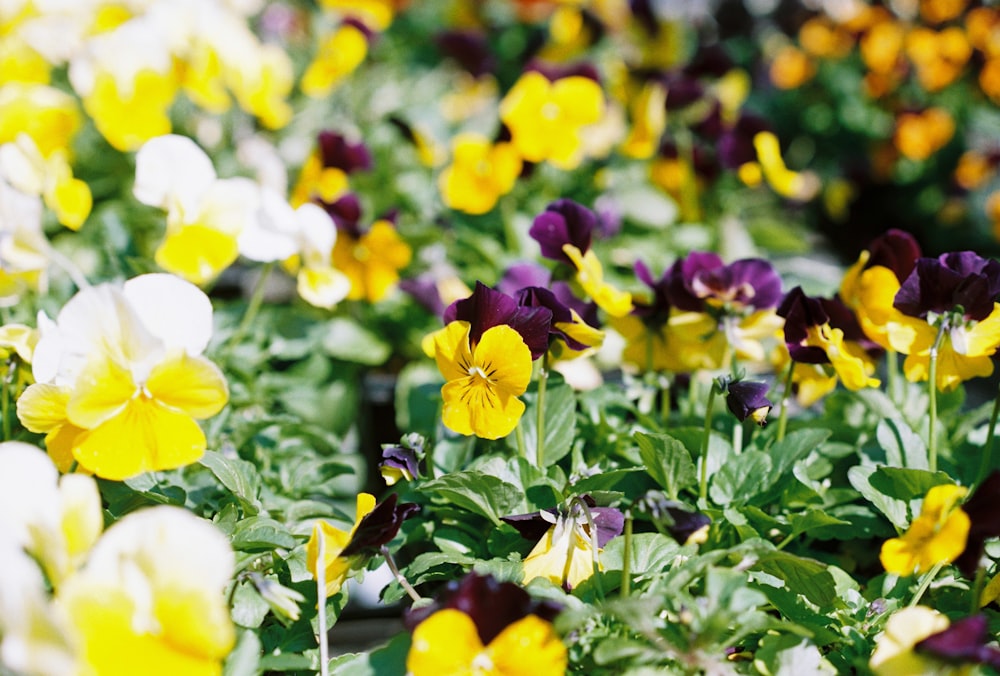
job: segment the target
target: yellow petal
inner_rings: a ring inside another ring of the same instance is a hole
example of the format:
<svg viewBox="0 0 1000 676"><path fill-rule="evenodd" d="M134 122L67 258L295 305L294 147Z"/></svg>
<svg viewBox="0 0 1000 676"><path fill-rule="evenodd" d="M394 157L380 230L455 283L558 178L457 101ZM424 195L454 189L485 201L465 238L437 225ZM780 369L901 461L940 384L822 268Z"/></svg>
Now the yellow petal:
<svg viewBox="0 0 1000 676"><path fill-rule="evenodd" d="M46 201L55 212L59 222L73 231L78 231L89 215L92 207L92 195L89 187L84 181L69 177L55 185L51 192L46 194Z"/></svg>
<svg viewBox="0 0 1000 676"><path fill-rule="evenodd" d="M100 477L115 480L122 480L146 471L173 469L195 462L204 454L206 443L204 434L198 425L190 416L173 411L146 397L141 396L130 400L122 411L86 434L74 450L74 456L82 466Z"/></svg>
<svg viewBox="0 0 1000 676"><path fill-rule="evenodd" d="M350 561L339 556L350 540L351 533L334 527L322 520L316 522L306 548L307 556L307 568L316 580L318 577L318 565L321 540L323 547L324 562L324 577L327 597L337 594L350 571Z"/></svg>
<svg viewBox="0 0 1000 676"><path fill-rule="evenodd" d="M594 574L594 553L589 540L581 536L576 527L564 522L549 529L524 560L524 584L537 577L543 577L560 586L566 583L571 589Z"/></svg>
<svg viewBox="0 0 1000 676"><path fill-rule="evenodd" d="M572 261L577 269L577 280L586 293L590 296L599 307L613 317L622 317L630 313L633 307L631 296L628 292L621 292L603 281L603 269L599 260L593 250L588 250L585 255L576 247L570 244L566 244L562 247L564 252Z"/></svg>
<svg viewBox="0 0 1000 676"><path fill-rule="evenodd" d="M185 353L179 353L154 367L146 383L146 389L157 402L173 410L184 413L196 419L208 418L218 413L228 400L228 389L225 377L216 365L202 357L190 356Z"/></svg>
<svg viewBox="0 0 1000 676"><path fill-rule="evenodd" d="M536 615L528 615L506 627L486 648L497 673L506 675L527 674L534 676L561 676L566 673L568 659L566 647L555 633L551 623L542 619Z"/></svg>
<svg viewBox="0 0 1000 676"><path fill-rule="evenodd" d="M67 422L67 406L70 396L70 389L50 384L40 383L35 383L26 388L17 401L17 415L22 424L30 431L37 433L46 433Z"/></svg>
<svg viewBox="0 0 1000 676"><path fill-rule="evenodd" d="M67 417L73 424L86 429L94 428L122 411L139 389L133 379L130 371L107 357L101 356L91 360L79 375L67 405Z"/></svg>
<svg viewBox="0 0 1000 676"><path fill-rule="evenodd" d="M203 284L213 279L238 258L238 245L236 237L205 226L195 225L188 225L167 236L155 253L155 260L162 268L196 284Z"/></svg>
<svg viewBox="0 0 1000 676"><path fill-rule="evenodd" d="M66 542L66 549L71 561L80 561L97 541L103 529L103 516L100 496L96 483L92 477L76 474L69 474L62 477L59 482L59 490L62 511L61 530Z"/></svg>
<svg viewBox="0 0 1000 676"><path fill-rule="evenodd" d="M473 362L469 341L470 323L465 321L452 321L444 328L432 334L434 349L434 356L439 369L447 382L467 377L469 369Z"/></svg>
<svg viewBox="0 0 1000 676"><path fill-rule="evenodd" d="M407 671L414 676L455 676L475 673L473 665L484 650L475 625L469 616L455 609L444 609L436 612L418 625L413 633L411 645L406 662ZM536 673L531 668L526 673ZM485 673L496 673L491 670Z"/></svg>

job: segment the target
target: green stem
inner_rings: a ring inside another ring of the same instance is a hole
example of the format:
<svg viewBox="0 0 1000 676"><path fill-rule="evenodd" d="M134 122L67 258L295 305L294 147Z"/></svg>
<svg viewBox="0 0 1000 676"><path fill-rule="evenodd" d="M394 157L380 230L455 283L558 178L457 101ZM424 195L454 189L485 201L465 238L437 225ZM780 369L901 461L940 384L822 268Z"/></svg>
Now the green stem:
<svg viewBox="0 0 1000 676"><path fill-rule="evenodd" d="M891 401L898 406L900 402L900 396L899 389L900 383L898 365L898 354L895 350L889 349L886 353L886 368L888 384L888 394Z"/></svg>
<svg viewBox="0 0 1000 676"><path fill-rule="evenodd" d="M519 456L528 461L527 447L523 427L519 422L515 429L515 437L519 455Z"/></svg>
<svg viewBox="0 0 1000 676"><path fill-rule="evenodd" d="M547 352L543 355L540 369L538 375L538 386L536 428L537 439L536 452L536 466L540 468L544 468L544 425L545 421L544 412L544 404L549 366L549 353Z"/></svg>
<svg viewBox="0 0 1000 676"><path fill-rule="evenodd" d="M572 499L582 512L586 519L588 526L592 555L594 586L595 590L600 601L603 601L605 597L603 587L600 576L600 566L598 544L598 534L596 525L589 506L581 497L577 496Z"/></svg>
<svg viewBox="0 0 1000 676"><path fill-rule="evenodd" d="M776 441L781 442L786 435L789 402L793 385L793 378L795 362L790 360L784 383L781 400L781 408L779 416Z"/></svg>
<svg viewBox="0 0 1000 676"><path fill-rule="evenodd" d="M704 430L701 451L701 466L699 486L699 496L702 503L707 503L707 494L708 472L707 467L709 443L711 432L712 413L715 399L718 389L716 384L713 380L711 387L706 408Z"/></svg>
<svg viewBox="0 0 1000 676"><path fill-rule="evenodd" d="M933 580L937 575L945 564L943 562L939 562L929 571L922 581L913 598L908 605L908 607L916 606L930 585Z"/></svg>
<svg viewBox="0 0 1000 676"><path fill-rule="evenodd" d="M227 348L235 347L243 338L251 325L256 318L262 304L268 278L271 271L275 266L275 262L268 262L262 268L241 321L237 328L231 336L227 344Z"/></svg>
<svg viewBox="0 0 1000 676"><path fill-rule="evenodd" d="M422 602L423 598L400 572L387 548L384 544L381 548L381 552L391 572L396 580L406 592L411 599L416 603Z"/></svg>
<svg viewBox="0 0 1000 676"><path fill-rule="evenodd" d="M982 593L985 585L986 571L985 566L978 566L972 588L970 608L970 614L974 614L980 611Z"/></svg>
<svg viewBox="0 0 1000 676"><path fill-rule="evenodd" d="M630 595L631 579L631 558L633 527L633 520L630 511L626 512L624 530L624 544L623 563L621 579L621 597L626 598Z"/></svg>
<svg viewBox="0 0 1000 676"><path fill-rule="evenodd" d="M664 375L661 378L662 387L661 388L661 421L665 429L667 426L671 409L671 386L669 378Z"/></svg>
<svg viewBox="0 0 1000 676"><path fill-rule="evenodd" d="M327 604L326 583L325 539L321 536L318 540L318 547L316 573L318 604L318 636L320 656L320 676L328 676L328 670L329 654L326 609Z"/></svg>
<svg viewBox="0 0 1000 676"><path fill-rule="evenodd" d="M991 415L989 421L989 426L985 443L983 447L980 466L976 482L977 487L986 477L992 464L992 452L995 434L995 429L1000 411L1000 392L995 399Z"/></svg>
<svg viewBox="0 0 1000 676"><path fill-rule="evenodd" d="M675 137L678 150L678 159L682 170L680 191L681 213L684 220L690 223L696 223L701 221L701 214L697 182L694 167L694 150L691 135L685 130L679 130Z"/></svg>
<svg viewBox="0 0 1000 676"><path fill-rule="evenodd" d="M939 328L935 341L929 352L928 386L929 402L928 433L927 445L928 449L928 467L931 472L937 472L937 456L938 452L936 428L937 412L937 388L936 381L938 356L939 348L947 327L947 321L943 321Z"/></svg>

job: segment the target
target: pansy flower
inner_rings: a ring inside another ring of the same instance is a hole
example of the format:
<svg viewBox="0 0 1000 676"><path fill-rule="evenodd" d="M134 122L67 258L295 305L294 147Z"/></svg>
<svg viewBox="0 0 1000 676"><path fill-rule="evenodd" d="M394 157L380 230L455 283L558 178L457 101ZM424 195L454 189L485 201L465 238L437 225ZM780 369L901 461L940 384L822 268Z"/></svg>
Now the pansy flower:
<svg viewBox="0 0 1000 676"><path fill-rule="evenodd" d="M880 559L887 572L903 576L924 572L939 564L954 562L965 549L970 528L970 517L958 504L966 496L967 489L955 485L945 484L931 488L925 496L920 515L914 519L909 528L902 536L888 540L882 546Z"/></svg>
<svg viewBox="0 0 1000 676"><path fill-rule="evenodd" d="M507 516L503 520L517 529L522 536L537 543L524 559L524 585L537 577L547 579L554 584L572 589L595 573L595 558L599 563L599 554L607 542L621 533L624 525L624 516L618 509L607 507L597 507L592 499L588 496L581 500L574 500L566 511L552 509L528 514ZM597 532L591 532L591 523Z"/></svg>
<svg viewBox="0 0 1000 676"><path fill-rule="evenodd" d="M47 270L50 262L51 248L43 229L43 205L39 197L21 192L12 186L0 174L0 305L6 306L15 304L24 292L31 289L45 290L47 282Z"/></svg>
<svg viewBox="0 0 1000 676"><path fill-rule="evenodd" d="M379 466L381 475L387 486L391 486L401 480L411 481L419 476L419 464L425 454L424 447L426 440L415 432L404 436L399 444L383 444L382 449L382 461Z"/></svg>
<svg viewBox="0 0 1000 676"><path fill-rule="evenodd" d="M379 218L368 229L362 229L357 223L351 224L345 219L339 221L334 217L338 227L338 235L332 253L333 266L344 273L350 281L350 290L346 298L353 300L365 300L373 304L383 299L395 286L399 280L399 271L409 265L412 257L412 249L400 236L391 218ZM345 202L346 196L333 205L357 206L355 202Z"/></svg>
<svg viewBox="0 0 1000 676"><path fill-rule="evenodd" d="M793 380L800 388L800 401L807 405L817 400L835 387L838 378L846 388L854 391L867 387L876 387L880 381L873 377L875 361L872 355L878 348L865 337L853 314L842 302L836 299L807 297L799 286L788 293L778 310L778 314L785 319L784 331L785 343L791 359L794 363Z"/></svg>
<svg viewBox="0 0 1000 676"><path fill-rule="evenodd" d="M551 311L551 324L549 328L549 349L555 358L573 358L594 351L602 346L604 338L604 332L586 322L575 309L562 302L551 289L536 286L522 288L515 297L519 305L526 307L544 307Z"/></svg>
<svg viewBox="0 0 1000 676"><path fill-rule="evenodd" d="M766 418L772 407L772 402L766 397L769 387L768 383L740 379L726 383L725 389L725 398L728 410L742 422L749 418L762 427L766 424Z"/></svg>
<svg viewBox="0 0 1000 676"><path fill-rule="evenodd" d="M994 302L1000 292L1000 265L997 261L983 258L971 251L946 253L937 258L920 258L895 295L893 307L904 315L902 323L891 326L888 338L891 346L899 352L907 355L904 365L905 376L913 383L929 379L929 363L932 350L937 350L936 387L941 390L951 390L964 380L991 375L994 369L991 357L1000 345L1000 304Z"/></svg>
<svg viewBox="0 0 1000 676"><path fill-rule="evenodd" d="M442 598L429 606L408 612L403 619L413 634L405 668L414 676L432 676L469 673L511 676L530 673L542 676L558 676L565 673L568 663L567 650L553 629L552 622L560 610L554 603L534 601L525 590L510 582L499 582L492 577L469 573L465 578L448 586Z"/></svg>
<svg viewBox="0 0 1000 676"><path fill-rule="evenodd" d="M40 314L40 338L33 355L33 370L36 383L28 387L17 401L17 415L28 430L46 434L46 445L58 468L67 472L74 463L100 477L121 480L150 470L173 469L197 461L206 449L206 437L196 421L216 415L228 401L228 386L221 371L202 355L212 334L212 308L208 297L195 286L168 274L150 274L131 279L122 286L104 284L79 291L61 310L55 322Z"/></svg>
<svg viewBox="0 0 1000 676"><path fill-rule="evenodd" d="M438 186L445 205L452 209L475 215L487 213L494 207L498 199L512 190L522 169L522 160L515 148L508 142L491 143L486 137L470 132L457 135L452 142L452 163L443 170L439 177Z"/></svg>
<svg viewBox="0 0 1000 676"><path fill-rule="evenodd" d="M573 169L579 165L584 155L583 130L600 121L604 113L605 103L601 86L591 78L575 75L552 81L540 72L531 71L523 74L500 103L500 117L511 133L511 141L524 160L535 162L548 161L562 169Z"/></svg>
<svg viewBox="0 0 1000 676"><path fill-rule="evenodd" d="M890 325L903 323L907 321L900 311L893 307L893 302L901 284L911 273L921 255L919 246L913 236L904 231L891 229L873 241L866 250L862 251L856 263L847 270L842 281L839 294L844 303L854 311L861 327L867 337L886 349L892 349L889 339Z"/></svg>
<svg viewBox="0 0 1000 676"><path fill-rule="evenodd" d="M670 499L661 491L650 490L634 503L632 509L639 513L649 516L657 530L668 535L682 545L702 544L707 538L709 528L712 522L708 516L681 503Z"/></svg>
<svg viewBox="0 0 1000 676"><path fill-rule="evenodd" d="M364 61L368 54L369 44L374 36L372 30L362 21L349 17L342 22L323 41L302 77L300 87L303 93L312 98L324 98L344 79L353 73Z"/></svg>
<svg viewBox="0 0 1000 676"><path fill-rule="evenodd" d="M888 619L882 632L876 638L876 646L867 666L878 676L901 676L905 674L937 673L946 666L927 656L917 654L913 648L924 639L948 629L950 622L946 615L925 606L918 605L897 610Z"/></svg>
<svg viewBox="0 0 1000 676"><path fill-rule="evenodd" d="M314 199L321 203L333 203L348 190L348 176L354 172L371 170L373 163L371 153L363 142L353 142L340 133L324 129L318 134L316 147L303 165L297 182L291 193L290 202L294 207Z"/></svg>
<svg viewBox="0 0 1000 676"><path fill-rule="evenodd" d="M320 564L322 565L327 597L337 594L346 580L352 573L362 569L372 557L395 537L403 521L418 512L420 507L412 503L397 504L398 496L394 493L380 503L369 493L360 493L356 500L356 515L354 524L350 531L344 531L321 519L316 522L306 546L307 568L318 580ZM320 561L321 547L323 559Z"/></svg>
<svg viewBox="0 0 1000 676"><path fill-rule="evenodd" d="M445 311L446 327L434 334L435 360L446 381L442 388L443 408L442 415L445 426L457 433L491 439L503 437L513 431L526 407L517 397L525 392L530 381L533 361L547 350L551 310L539 307L520 307L513 298L478 283L470 298L455 303Z"/></svg>
<svg viewBox="0 0 1000 676"><path fill-rule="evenodd" d="M590 247L593 233L598 224L598 217L593 211L569 199L564 198L551 203L534 221L529 233L540 245L543 257L569 264L576 272L575 280L587 295L602 309L610 315L616 317L623 316L632 310L631 295L617 289L604 281L604 273L600 261Z"/></svg>

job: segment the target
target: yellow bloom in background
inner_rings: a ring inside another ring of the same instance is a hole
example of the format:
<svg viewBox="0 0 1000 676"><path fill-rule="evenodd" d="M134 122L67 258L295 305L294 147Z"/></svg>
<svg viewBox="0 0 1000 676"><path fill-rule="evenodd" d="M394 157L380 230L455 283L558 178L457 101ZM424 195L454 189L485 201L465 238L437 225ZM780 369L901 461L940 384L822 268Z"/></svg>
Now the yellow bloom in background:
<svg viewBox="0 0 1000 676"><path fill-rule="evenodd" d="M54 211L59 222L72 230L79 230L90 213L92 205L92 197L89 186L81 180L74 178L65 151L61 149L54 150L48 157L43 156L32 138L25 134L17 136L14 142L0 145L0 172L16 188L24 193L42 196L46 205Z"/></svg>
<svg viewBox="0 0 1000 676"><path fill-rule="evenodd" d="M876 639L876 646L868 665L877 676L908 676L920 674L935 674L962 673L961 668L957 666L951 669L930 657L922 656L914 652L914 646L925 638L945 630L950 624L946 615L925 606L913 606L896 611L889 617L884 630Z"/></svg>
<svg viewBox="0 0 1000 676"><path fill-rule="evenodd" d="M342 551L347 547L363 518L375 508L376 500L373 495L366 493L359 493L356 499L356 515L354 524L350 531L341 530L322 520L316 521L306 546L307 568L314 578L318 579L320 542L322 541L324 558L323 565L326 588L326 598L338 593L349 575L353 564L350 558L341 556Z"/></svg>
<svg viewBox="0 0 1000 676"><path fill-rule="evenodd" d="M321 98L327 95L338 83L357 69L367 56L368 50L368 38L362 29L351 23L343 23L328 37L323 42L313 60L306 69L299 84L303 93L314 98Z"/></svg>
<svg viewBox="0 0 1000 676"><path fill-rule="evenodd" d="M663 133L666 128L666 89L663 84L651 81L645 84L639 94L633 98L629 105L631 124L628 135L621 147L621 152L627 156L638 159L646 159L652 157L658 150Z"/></svg>
<svg viewBox="0 0 1000 676"><path fill-rule="evenodd" d="M480 638L475 623L467 614L455 609L447 608L434 613L415 628L406 664L408 672L416 676L454 676L469 674L484 676L515 676L526 674L541 676L558 676L565 673L568 661L566 648L554 631L551 624L535 615L528 615L510 624L485 646Z"/></svg>
<svg viewBox="0 0 1000 676"><path fill-rule="evenodd" d="M43 232L42 219L43 208L41 199L36 196L24 193L14 188L0 175L0 305L7 306L17 303L23 293L28 290L45 291L47 277L46 272L50 262L51 248Z"/></svg>
<svg viewBox="0 0 1000 676"><path fill-rule="evenodd" d="M579 249L571 244L564 244L562 250L570 258L577 270L576 278L585 293L603 310L613 317L622 317L628 314L633 308L631 294L617 289L604 281L603 268L593 249L588 249L586 253L582 254Z"/></svg>
<svg viewBox="0 0 1000 676"><path fill-rule="evenodd" d="M773 84L780 89L790 90L800 87L812 78L816 70L816 65L807 53L792 45L784 45L772 58L769 70L769 76Z"/></svg>
<svg viewBox="0 0 1000 676"><path fill-rule="evenodd" d="M949 142L955 133L955 123L951 115L942 108L929 108L921 112L904 112L897 117L893 141L896 149L906 158L918 161L926 160Z"/></svg>
<svg viewBox="0 0 1000 676"><path fill-rule="evenodd" d="M450 208L472 214L485 214L494 207L498 199L512 190L522 169L522 160L513 146L509 143L492 144L486 137L473 133L461 133L454 138L452 144L452 164L445 168L439 178L438 185L445 205Z"/></svg>
<svg viewBox="0 0 1000 676"><path fill-rule="evenodd" d="M765 131L757 133L754 137L753 142L763 176L774 191L783 197L799 200L809 200L816 194L819 188L819 183L816 176L807 172L795 172L787 168L781 155L780 146L777 138L773 133Z"/></svg>
<svg viewBox="0 0 1000 676"><path fill-rule="evenodd" d="M970 517L957 505L967 494L967 489L954 485L939 485L930 489L925 497L920 515L914 519L906 533L900 537L887 540L882 546L880 559L887 572L903 576L924 572L939 564L952 562L964 551L970 527Z"/></svg>
<svg viewBox="0 0 1000 676"><path fill-rule="evenodd" d="M496 439L510 434L517 425L526 406L517 398L526 391L531 378L532 362L530 350L519 333L508 325L494 326L486 330L476 345L470 345L470 323L465 321L453 321L434 336L435 360L446 381L442 389L444 425L456 433L490 439Z"/></svg>
<svg viewBox="0 0 1000 676"><path fill-rule="evenodd" d="M168 274L151 274L131 279L121 288L108 284L82 290L62 308L56 322L40 317L41 337L34 353L33 369L36 383L27 388L16 403L20 421L31 431L45 433L48 451L61 470L66 471L75 460L84 470L105 478L121 480L146 471L177 468L199 460L206 448L206 437L196 421L217 414L228 401L228 386L222 372L202 355L212 334L212 308L209 299L196 287Z"/></svg>
<svg viewBox="0 0 1000 676"><path fill-rule="evenodd" d="M221 674L222 662L235 643L235 631L223 591L233 576L236 561L227 538L214 525L178 507L158 506L131 513L109 528L90 552L86 565L59 589L54 601L63 611L79 649L78 659L84 672L112 676L142 674L170 676L181 674L196 676Z"/></svg>
<svg viewBox="0 0 1000 676"><path fill-rule="evenodd" d="M399 235L392 223L387 220L377 220L367 232L358 235L345 231L339 232L332 254L333 265L350 279L351 286L348 298L352 300L366 300L373 303L384 298L399 280L399 271L409 265L412 255L412 249Z"/></svg>
<svg viewBox="0 0 1000 676"><path fill-rule="evenodd" d="M345 274L332 266L332 252L337 234L333 219L317 205L307 203L300 206L295 212L295 219L299 244L299 253L285 261L285 267L291 273L296 275L298 292L301 297L313 306L330 309L348 296L351 288L351 282Z"/></svg>
<svg viewBox="0 0 1000 676"><path fill-rule="evenodd" d="M583 159L583 130L588 126L599 122L604 112L605 104L602 88L591 79L580 76L571 76L551 82L539 72L528 72L521 77L500 103L500 117L511 131L512 143L524 159L533 162L549 161L561 169L575 169Z"/></svg>
<svg viewBox="0 0 1000 676"><path fill-rule="evenodd" d="M82 124L82 119L77 103L72 96L58 89L40 84L7 81L0 88L0 143L14 142L22 133L29 136L35 143L39 152L46 158L59 149L66 153Z"/></svg>

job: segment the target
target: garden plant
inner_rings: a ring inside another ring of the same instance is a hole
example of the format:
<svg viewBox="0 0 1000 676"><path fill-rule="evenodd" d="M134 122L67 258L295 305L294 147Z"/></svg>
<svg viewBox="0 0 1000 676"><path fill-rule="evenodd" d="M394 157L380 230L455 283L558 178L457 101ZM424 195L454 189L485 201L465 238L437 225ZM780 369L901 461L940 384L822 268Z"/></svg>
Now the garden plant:
<svg viewBox="0 0 1000 676"><path fill-rule="evenodd" d="M1000 398L994 370L1000 332L1000 8L991 0L704 0L3 0L0 16L0 675L28 675L483 674L959 674L1000 672ZM358 591L375 585L390 634L381 641L330 649Z"/></svg>

